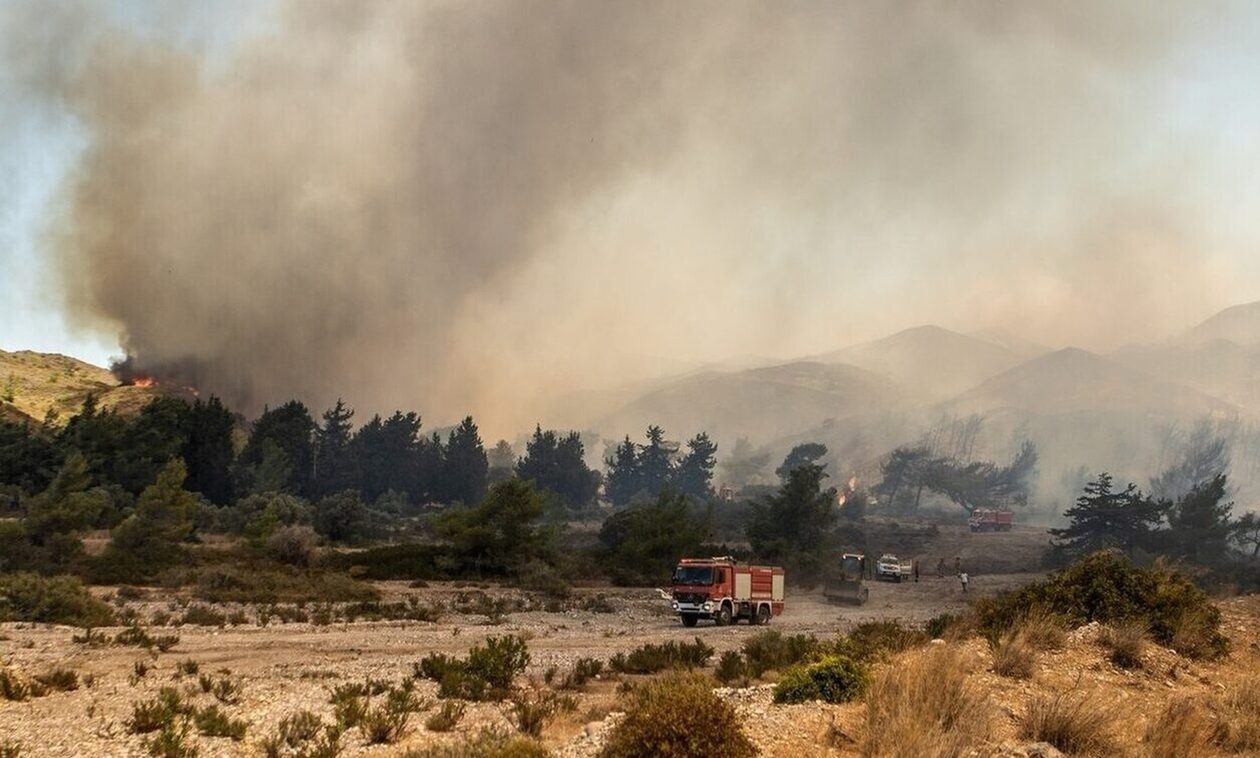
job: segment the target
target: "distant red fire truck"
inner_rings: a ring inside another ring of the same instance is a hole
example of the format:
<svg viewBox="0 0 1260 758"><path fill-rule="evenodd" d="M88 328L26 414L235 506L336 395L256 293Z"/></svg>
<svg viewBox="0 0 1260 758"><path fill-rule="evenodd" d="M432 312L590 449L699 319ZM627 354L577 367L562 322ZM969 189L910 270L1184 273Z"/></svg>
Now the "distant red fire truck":
<svg viewBox="0 0 1260 758"><path fill-rule="evenodd" d="M975 509L970 514L968 522L971 532L1008 531L1012 529L1014 515L1012 511L995 509Z"/></svg>
<svg viewBox="0 0 1260 758"><path fill-rule="evenodd" d="M700 619L711 619L719 626L725 626L743 618L753 625L767 625L773 616L781 615L784 608L784 571L782 567L744 565L729 556L708 558L682 558L673 573L671 593L673 609L678 613L684 626L694 627Z"/></svg>

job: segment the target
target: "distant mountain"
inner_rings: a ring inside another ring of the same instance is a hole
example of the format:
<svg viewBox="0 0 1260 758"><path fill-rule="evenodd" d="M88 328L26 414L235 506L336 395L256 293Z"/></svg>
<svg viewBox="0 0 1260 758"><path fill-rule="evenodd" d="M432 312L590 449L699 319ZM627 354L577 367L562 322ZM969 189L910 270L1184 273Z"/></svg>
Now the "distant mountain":
<svg viewBox="0 0 1260 758"><path fill-rule="evenodd" d="M715 438L728 441L744 435L759 441L793 434L829 419L840 419L869 409L894 407L909 400L906 392L885 378L853 366L803 361L734 372L707 372L687 377L645 393L595 425L606 437L639 436L650 423L662 424L671 438L680 439L704 430Z"/></svg>
<svg viewBox="0 0 1260 758"><path fill-rule="evenodd" d="M1160 379L1179 383L1255 412L1260 412L1260 350L1247 348L1227 339L1213 339L1196 342L1178 340L1152 345L1125 347L1112 354L1113 359L1131 368Z"/></svg>
<svg viewBox="0 0 1260 758"><path fill-rule="evenodd" d="M989 412L1017 410L1040 415L1068 414L1086 412L1111 413L1134 413L1170 417L1192 418L1214 413L1233 413L1238 410L1228 403L1181 384L1160 379L1107 358L1081 349L1067 348L1034 358L988 380L949 403L951 409L962 412Z"/></svg>
<svg viewBox="0 0 1260 758"><path fill-rule="evenodd" d="M1260 301L1227 308L1212 316L1188 331L1181 341L1196 343L1201 343L1217 340L1226 340L1248 349L1260 349Z"/></svg>
<svg viewBox="0 0 1260 758"><path fill-rule="evenodd" d="M881 339L813 357L817 361L852 365L885 376L915 392L941 399L956 395L1020 363L1027 355L987 340L958 333L941 327L928 325L911 328Z"/></svg>
<svg viewBox="0 0 1260 758"><path fill-rule="evenodd" d="M1051 352L1052 348L1044 344L1022 337L1004 329L991 327L967 333L969 336L1000 346L1025 359Z"/></svg>

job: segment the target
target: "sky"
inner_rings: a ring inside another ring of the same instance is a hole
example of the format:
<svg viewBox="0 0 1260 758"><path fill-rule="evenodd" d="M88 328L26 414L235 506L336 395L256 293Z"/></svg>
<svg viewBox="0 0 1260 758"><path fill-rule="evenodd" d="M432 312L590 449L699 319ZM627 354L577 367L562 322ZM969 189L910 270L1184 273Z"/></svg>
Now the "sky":
<svg viewBox="0 0 1260 758"><path fill-rule="evenodd" d="M796 3L384 2L0 2L0 268L0 348L65 352L99 364L128 354L140 370L206 386L247 410L297 394L318 406L345 394L364 408L423 407L445 421L472 410L506 427L530 423L539 408L573 390L603 387L718 360L811 355L927 322L961 330L999 329L1048 345L1104 350L1173 335L1226 306L1260 299L1260 136L1260 7L1245 3Z"/></svg>

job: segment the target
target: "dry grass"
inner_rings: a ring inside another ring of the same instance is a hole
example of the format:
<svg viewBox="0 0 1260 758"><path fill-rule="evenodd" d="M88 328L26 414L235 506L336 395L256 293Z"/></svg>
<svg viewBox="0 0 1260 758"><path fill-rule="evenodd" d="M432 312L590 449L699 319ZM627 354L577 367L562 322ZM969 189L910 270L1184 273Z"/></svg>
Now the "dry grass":
<svg viewBox="0 0 1260 758"><path fill-rule="evenodd" d="M1036 649L1021 630L1006 635L991 646L993 660L992 671L1001 676L1017 679L1030 679L1034 673L1036 662Z"/></svg>
<svg viewBox="0 0 1260 758"><path fill-rule="evenodd" d="M1020 724L1022 737L1032 741L1047 742L1065 753L1085 755L1111 755L1116 749L1113 739L1115 715L1099 699L1068 691L1054 695L1041 695L1031 699Z"/></svg>
<svg viewBox="0 0 1260 758"><path fill-rule="evenodd" d="M896 758L944 757L963 755L982 743L989 731L991 710L987 697L967 681L968 671L958 651L954 647L937 645L925 650L905 654L892 662L872 683L866 699L866 725L861 749L863 755Z"/></svg>
<svg viewBox="0 0 1260 758"><path fill-rule="evenodd" d="M1212 658L1215 652L1213 641L1213 630L1212 621L1204 611L1185 611L1174 622L1170 647L1179 654L1194 659L1203 659Z"/></svg>
<svg viewBox="0 0 1260 758"><path fill-rule="evenodd" d="M1109 660L1118 667L1128 669L1142 668L1142 654L1145 648L1148 631L1145 623L1138 621L1126 621L1104 627L1099 638L1100 643L1108 649Z"/></svg>
<svg viewBox="0 0 1260 758"><path fill-rule="evenodd" d="M1219 702L1217 731L1215 741L1222 748L1235 752L1260 751L1260 673L1253 671L1241 680L1236 681L1229 686Z"/></svg>
<svg viewBox="0 0 1260 758"><path fill-rule="evenodd" d="M1068 624L1062 617L1052 613L1042 606L1035 606L1026 613L1019 626L1019 631L1030 646L1037 650L1057 650L1063 648L1068 641L1067 630Z"/></svg>
<svg viewBox="0 0 1260 758"><path fill-rule="evenodd" d="M1143 742L1143 748L1151 758L1165 758L1171 756L1197 756L1209 753L1215 729L1212 720L1204 709L1188 698L1179 698L1170 702L1162 714L1149 723Z"/></svg>

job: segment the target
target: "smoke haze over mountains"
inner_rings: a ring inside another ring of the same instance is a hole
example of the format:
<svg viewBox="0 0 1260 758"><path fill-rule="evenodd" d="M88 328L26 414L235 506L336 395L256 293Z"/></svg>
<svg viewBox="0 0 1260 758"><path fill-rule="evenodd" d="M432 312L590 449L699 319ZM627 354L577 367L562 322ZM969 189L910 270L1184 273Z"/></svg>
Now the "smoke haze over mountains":
<svg viewBox="0 0 1260 758"><path fill-rule="evenodd" d="M1255 140L1236 129L1257 104L1218 114L1243 85L1214 62L1247 49L1258 13L1243 5L1199 4L1181 9L1146 3L597 3L557 2L292 2L243 14L229 25L206 23L206 9L156 2L121 15L109 4L19 1L1 7L7 107L39 108L82 125L86 142L48 216L46 249L56 262L57 290L81 327L115 333L137 369L216 392L247 412L295 395L321 408L339 396L367 410L418 407L444 421L470 410L495 433L519 431L572 389L609 386L735 355L807 356L929 321L964 330L998 327L1048 345L1109 349L1178 332L1227 305L1256 298L1260 275L1246 213L1260 197Z"/></svg>

